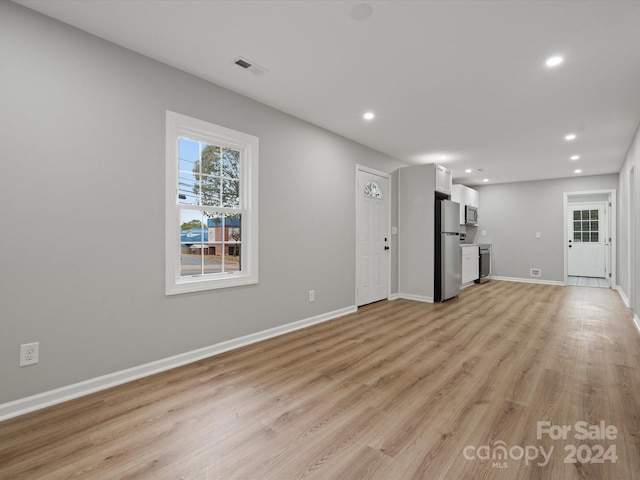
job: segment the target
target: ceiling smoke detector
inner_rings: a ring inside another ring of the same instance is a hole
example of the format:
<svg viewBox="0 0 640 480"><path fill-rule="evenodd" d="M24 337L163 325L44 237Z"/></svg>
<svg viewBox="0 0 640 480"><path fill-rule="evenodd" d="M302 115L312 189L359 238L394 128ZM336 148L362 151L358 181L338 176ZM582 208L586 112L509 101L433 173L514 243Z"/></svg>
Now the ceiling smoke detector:
<svg viewBox="0 0 640 480"><path fill-rule="evenodd" d="M351 11L350 14L351 19L358 21L364 21L370 18L372 14L373 10L371 6L365 3L354 6Z"/></svg>
<svg viewBox="0 0 640 480"><path fill-rule="evenodd" d="M234 64L258 76L261 76L268 72L269 70L243 57L239 56L233 60Z"/></svg>

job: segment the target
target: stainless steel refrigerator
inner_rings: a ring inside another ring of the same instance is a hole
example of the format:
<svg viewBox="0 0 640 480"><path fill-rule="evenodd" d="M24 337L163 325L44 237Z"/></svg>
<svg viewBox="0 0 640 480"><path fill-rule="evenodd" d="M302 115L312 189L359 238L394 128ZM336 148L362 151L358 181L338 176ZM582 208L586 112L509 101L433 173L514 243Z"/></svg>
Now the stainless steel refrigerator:
<svg viewBox="0 0 640 480"><path fill-rule="evenodd" d="M444 301L459 295L461 283L461 268L460 231L459 227L460 207L458 203L444 199L437 199L435 215L436 222L435 229L436 234L435 243L435 281L434 296L435 301Z"/></svg>

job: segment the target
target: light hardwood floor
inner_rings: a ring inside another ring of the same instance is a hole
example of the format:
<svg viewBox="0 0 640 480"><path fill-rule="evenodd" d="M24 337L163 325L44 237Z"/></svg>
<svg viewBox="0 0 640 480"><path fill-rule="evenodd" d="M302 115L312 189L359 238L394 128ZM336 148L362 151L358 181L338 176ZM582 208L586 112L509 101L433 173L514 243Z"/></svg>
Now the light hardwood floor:
<svg viewBox="0 0 640 480"><path fill-rule="evenodd" d="M53 407L0 423L0 479L245 479L258 480L327 479L433 480L444 479L640 479L640 334L616 292L608 289L564 287L492 281L465 289L459 298L443 304L427 304L404 300L382 302L361 308L357 313ZM575 439L578 421L616 426L616 439ZM582 461L615 447L617 462L565 464L572 444ZM538 422L572 426L566 440L537 435ZM507 447L507 459L484 459L486 444L489 458ZM521 458L523 451L533 457L534 447L539 456L531 461ZM540 448L549 454L550 461L543 466Z"/></svg>

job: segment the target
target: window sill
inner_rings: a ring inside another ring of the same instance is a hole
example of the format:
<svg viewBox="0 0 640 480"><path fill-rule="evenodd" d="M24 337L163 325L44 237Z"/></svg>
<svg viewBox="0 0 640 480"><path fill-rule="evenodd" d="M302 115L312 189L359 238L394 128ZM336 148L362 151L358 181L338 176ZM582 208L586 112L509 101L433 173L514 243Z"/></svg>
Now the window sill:
<svg viewBox="0 0 640 480"><path fill-rule="evenodd" d="M258 275L229 274L222 277L219 276L215 278L191 277L181 278L172 283L167 285L166 292L166 296L173 295L205 291L233 287L256 284L258 283Z"/></svg>

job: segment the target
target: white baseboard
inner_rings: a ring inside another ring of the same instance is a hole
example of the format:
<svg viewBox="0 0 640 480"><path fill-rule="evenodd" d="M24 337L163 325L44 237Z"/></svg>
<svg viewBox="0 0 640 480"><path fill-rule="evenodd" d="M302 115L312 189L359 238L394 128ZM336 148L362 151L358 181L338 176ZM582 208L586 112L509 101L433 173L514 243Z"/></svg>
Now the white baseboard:
<svg viewBox="0 0 640 480"><path fill-rule="evenodd" d="M489 276L490 279L505 281L524 283L538 284L560 286L565 286L565 283L561 281L541 280L529 278L506 277L498 276Z"/></svg>
<svg viewBox="0 0 640 480"><path fill-rule="evenodd" d="M474 281L470 281L472 282L468 282L461 285L460 289L462 290L468 287L472 286L476 284Z"/></svg>
<svg viewBox="0 0 640 480"><path fill-rule="evenodd" d="M428 303L434 303L434 301L433 297L429 297L425 296L410 294L400 292L397 294L397 298L399 298L411 300Z"/></svg>
<svg viewBox="0 0 640 480"><path fill-rule="evenodd" d="M615 288L619 294L623 302L627 308L631 308L630 302L623 290L618 284ZM637 313L634 312L633 319L635 325L638 330L639 334L640 332L640 318Z"/></svg>
<svg viewBox="0 0 640 480"><path fill-rule="evenodd" d="M1 421L99 391L174 368L238 348L346 315L357 311L357 307L353 305L348 307L244 336L199 349L187 352L166 358L59 388L6 403L0 405L0 421Z"/></svg>
<svg viewBox="0 0 640 480"><path fill-rule="evenodd" d="M388 296L388 300L391 301L396 300L400 298L398 293L396 293Z"/></svg>
<svg viewBox="0 0 640 480"><path fill-rule="evenodd" d="M629 299L627 298L622 288L618 285L615 288L619 294L623 302L627 308L631 308Z"/></svg>

